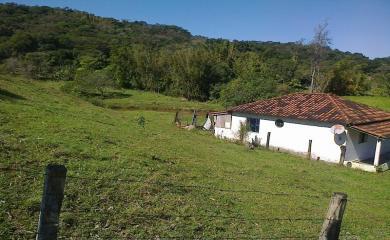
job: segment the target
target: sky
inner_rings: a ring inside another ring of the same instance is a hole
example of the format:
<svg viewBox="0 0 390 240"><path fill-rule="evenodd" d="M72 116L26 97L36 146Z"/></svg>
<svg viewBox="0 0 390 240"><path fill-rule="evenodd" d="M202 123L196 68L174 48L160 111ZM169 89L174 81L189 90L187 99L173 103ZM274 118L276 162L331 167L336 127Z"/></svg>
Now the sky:
<svg viewBox="0 0 390 240"><path fill-rule="evenodd" d="M194 35L200 35L208 37L225 39L288 42L293 42L303 39L309 42L313 36L315 26L327 20L333 48L345 51L362 53L369 58L390 56L390 0L34 0L12 0L12 2L29 5L40 5L58 7L67 7L92 13L98 16L111 17L121 20L142 21L179 26L190 31ZM8 1L0 0L0 4Z"/></svg>

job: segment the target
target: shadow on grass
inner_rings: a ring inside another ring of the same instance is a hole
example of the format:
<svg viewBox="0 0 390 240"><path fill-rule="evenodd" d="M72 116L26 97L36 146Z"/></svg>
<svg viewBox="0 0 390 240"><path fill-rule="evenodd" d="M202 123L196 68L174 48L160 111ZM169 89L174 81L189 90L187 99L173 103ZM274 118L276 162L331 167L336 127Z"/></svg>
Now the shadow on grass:
<svg viewBox="0 0 390 240"><path fill-rule="evenodd" d="M24 97L13 93L7 90L3 89L0 88L0 99L3 100L11 100L9 101L16 100L26 100L26 98L24 98Z"/></svg>
<svg viewBox="0 0 390 240"><path fill-rule="evenodd" d="M82 95L89 98L93 98L108 99L118 99L131 97L132 95L127 93L117 92L107 92L103 94L103 96L99 93L90 93L83 92Z"/></svg>

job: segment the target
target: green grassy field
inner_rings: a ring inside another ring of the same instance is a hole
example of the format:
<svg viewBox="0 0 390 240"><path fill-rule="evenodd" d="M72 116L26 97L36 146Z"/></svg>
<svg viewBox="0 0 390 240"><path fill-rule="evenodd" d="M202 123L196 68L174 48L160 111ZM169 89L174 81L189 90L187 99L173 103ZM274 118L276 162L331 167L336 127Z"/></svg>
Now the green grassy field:
<svg viewBox="0 0 390 240"><path fill-rule="evenodd" d="M120 93L124 94L122 98L116 98L106 99L103 101L105 106L109 108L117 109L132 110L155 110L164 111L187 110L192 110L194 109L203 111L212 110L219 110L223 109L219 104L215 103L208 103L192 101L189 101L183 98L177 98L151 92L147 92L135 90L124 90Z"/></svg>
<svg viewBox="0 0 390 240"><path fill-rule="evenodd" d="M378 108L383 109L387 111L390 111L390 97L366 96L345 96L345 98L350 100L368 105Z"/></svg>
<svg viewBox="0 0 390 240"><path fill-rule="evenodd" d="M342 239L390 239L388 232L390 225L390 172L376 174L359 171L315 161L310 161L288 154L263 150L250 150L243 146L214 138L210 133L198 130L190 131L178 128L172 124L173 113L141 110L121 111L99 107L81 99L61 92L59 83L31 81L15 77L0 76L0 152L1 166L22 169L30 171L0 171L0 239L32 239L36 228L43 185L43 174L45 166L49 163L65 164L68 169L60 226L60 239L166 239L178 237L185 239L274 238L286 237L317 238L332 192L338 191L348 193L349 199L342 227ZM146 121L144 128L137 123L141 115ZM173 98L170 104L176 105Z"/></svg>

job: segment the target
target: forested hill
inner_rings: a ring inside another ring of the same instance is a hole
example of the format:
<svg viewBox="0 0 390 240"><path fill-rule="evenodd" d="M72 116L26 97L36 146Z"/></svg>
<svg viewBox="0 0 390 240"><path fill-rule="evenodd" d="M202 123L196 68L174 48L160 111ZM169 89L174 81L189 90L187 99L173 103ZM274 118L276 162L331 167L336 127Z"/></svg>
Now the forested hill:
<svg viewBox="0 0 390 240"><path fill-rule="evenodd" d="M160 92L168 95L181 96L191 99L204 100L218 99L228 105L236 104L287 93L306 90L310 84L311 74L312 48L310 44L245 41L232 41L193 36L186 30L176 26L158 25L151 25L144 22L131 22L99 17L88 13L65 8L33 7L14 4L0 4L0 70L7 73L24 74L34 79L68 80L78 82L88 79L111 79L123 87ZM321 64L321 77L317 83L318 89L342 95L381 95L388 96L390 92L390 58L375 59L371 60L361 54L354 54L325 48L326 55Z"/></svg>

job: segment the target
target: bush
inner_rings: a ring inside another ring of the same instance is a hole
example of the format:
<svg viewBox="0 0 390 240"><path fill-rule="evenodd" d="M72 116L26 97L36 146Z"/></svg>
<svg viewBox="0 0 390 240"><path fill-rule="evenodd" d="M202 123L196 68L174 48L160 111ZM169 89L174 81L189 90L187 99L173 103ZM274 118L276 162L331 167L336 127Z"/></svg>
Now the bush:
<svg viewBox="0 0 390 240"><path fill-rule="evenodd" d="M8 73L15 74L20 73L23 66L23 64L19 59L15 57L13 57L6 59L4 62L4 67L6 72Z"/></svg>
<svg viewBox="0 0 390 240"><path fill-rule="evenodd" d="M92 99L87 100L95 106L101 107L105 107L105 105L103 101L101 100L103 99L94 98L90 98Z"/></svg>
<svg viewBox="0 0 390 240"><path fill-rule="evenodd" d="M69 81L74 80L75 74L75 68L72 66L66 66L58 68L58 70L54 72L53 77L55 80L62 81Z"/></svg>
<svg viewBox="0 0 390 240"><path fill-rule="evenodd" d="M241 120L240 125L237 135L239 136L237 136L240 141L241 142L245 142L245 141L248 136L249 131L249 127L247 123L248 122L244 122L242 121Z"/></svg>
<svg viewBox="0 0 390 240"><path fill-rule="evenodd" d="M221 102L226 106L232 106L250 102L260 99L268 98L272 97L276 95L276 88L274 83L269 79L265 78L260 75L255 74L250 77L246 78L239 78L234 80L230 82L222 89L221 94Z"/></svg>
<svg viewBox="0 0 390 240"><path fill-rule="evenodd" d="M35 52L31 53L27 53L24 59L24 64L25 74L29 77L33 79L40 79L40 80L53 78L52 77L52 73L53 69L50 63L50 55L46 53L40 52Z"/></svg>
<svg viewBox="0 0 390 240"><path fill-rule="evenodd" d="M113 79L110 73L107 69L93 71L89 70L79 69L76 74L75 85L76 89L80 94L89 96L98 94L102 99L105 95L106 91L110 88L116 87L115 81Z"/></svg>

